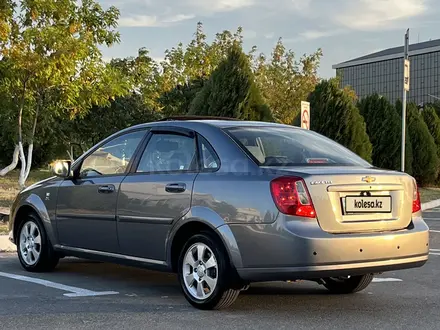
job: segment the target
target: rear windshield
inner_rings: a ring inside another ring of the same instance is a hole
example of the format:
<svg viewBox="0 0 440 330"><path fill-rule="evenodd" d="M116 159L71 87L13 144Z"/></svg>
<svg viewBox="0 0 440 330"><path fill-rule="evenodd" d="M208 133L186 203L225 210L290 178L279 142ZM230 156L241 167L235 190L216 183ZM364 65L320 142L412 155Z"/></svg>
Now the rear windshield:
<svg viewBox="0 0 440 330"><path fill-rule="evenodd" d="M359 166L370 167L370 164L343 146L321 135L311 131L294 128L274 127L236 127L224 129L260 166L333 166Z"/></svg>

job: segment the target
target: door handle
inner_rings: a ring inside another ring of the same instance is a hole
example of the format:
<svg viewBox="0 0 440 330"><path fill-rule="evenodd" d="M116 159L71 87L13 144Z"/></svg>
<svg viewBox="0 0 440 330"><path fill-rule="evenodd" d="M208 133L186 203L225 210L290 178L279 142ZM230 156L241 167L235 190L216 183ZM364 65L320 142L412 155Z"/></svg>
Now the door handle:
<svg viewBox="0 0 440 330"><path fill-rule="evenodd" d="M180 193L185 191L186 189L186 184L184 183L174 183L166 185L165 190L166 192L173 193Z"/></svg>
<svg viewBox="0 0 440 330"><path fill-rule="evenodd" d="M98 188L98 192L101 193L111 193L115 191L115 186L113 185L105 185L103 186L99 186Z"/></svg>

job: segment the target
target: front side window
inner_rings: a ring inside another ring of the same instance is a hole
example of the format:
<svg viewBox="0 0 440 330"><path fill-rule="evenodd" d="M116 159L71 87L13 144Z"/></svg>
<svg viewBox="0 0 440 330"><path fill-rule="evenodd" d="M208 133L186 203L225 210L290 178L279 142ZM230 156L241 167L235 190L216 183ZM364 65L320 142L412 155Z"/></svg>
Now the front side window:
<svg viewBox="0 0 440 330"><path fill-rule="evenodd" d="M190 137L174 134L153 134L143 154L137 169L137 173L150 172L186 171L194 169L197 163L195 139Z"/></svg>
<svg viewBox="0 0 440 330"><path fill-rule="evenodd" d="M81 177L122 174L126 172L130 161L134 154L146 131L136 131L119 136L100 147L91 154L85 158L81 166L80 173Z"/></svg>
<svg viewBox="0 0 440 330"><path fill-rule="evenodd" d="M225 129L238 143L260 166L311 166L315 165L326 166L359 166L370 167L370 164L357 155L341 145L330 139L311 131L294 128L274 127L269 126L265 127L237 127Z"/></svg>

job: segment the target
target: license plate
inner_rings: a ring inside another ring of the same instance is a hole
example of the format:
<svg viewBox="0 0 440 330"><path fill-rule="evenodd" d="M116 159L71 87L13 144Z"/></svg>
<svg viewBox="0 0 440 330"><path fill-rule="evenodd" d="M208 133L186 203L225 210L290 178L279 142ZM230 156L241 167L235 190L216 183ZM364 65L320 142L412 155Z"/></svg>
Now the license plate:
<svg viewBox="0 0 440 330"><path fill-rule="evenodd" d="M346 213L391 213L391 196L347 196L345 199L345 209Z"/></svg>

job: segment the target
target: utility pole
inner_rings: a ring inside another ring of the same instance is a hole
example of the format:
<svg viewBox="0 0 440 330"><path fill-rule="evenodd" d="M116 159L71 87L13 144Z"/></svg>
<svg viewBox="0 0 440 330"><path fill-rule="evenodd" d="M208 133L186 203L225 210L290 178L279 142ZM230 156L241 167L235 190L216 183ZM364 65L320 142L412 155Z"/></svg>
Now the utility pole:
<svg viewBox="0 0 440 330"><path fill-rule="evenodd" d="M409 51L409 29L407 29L404 40L404 61L403 88L402 111L402 130L401 153L401 171L404 172L405 170L405 152L406 130L406 115L407 95L407 91L409 91L410 81L410 65L408 53Z"/></svg>

